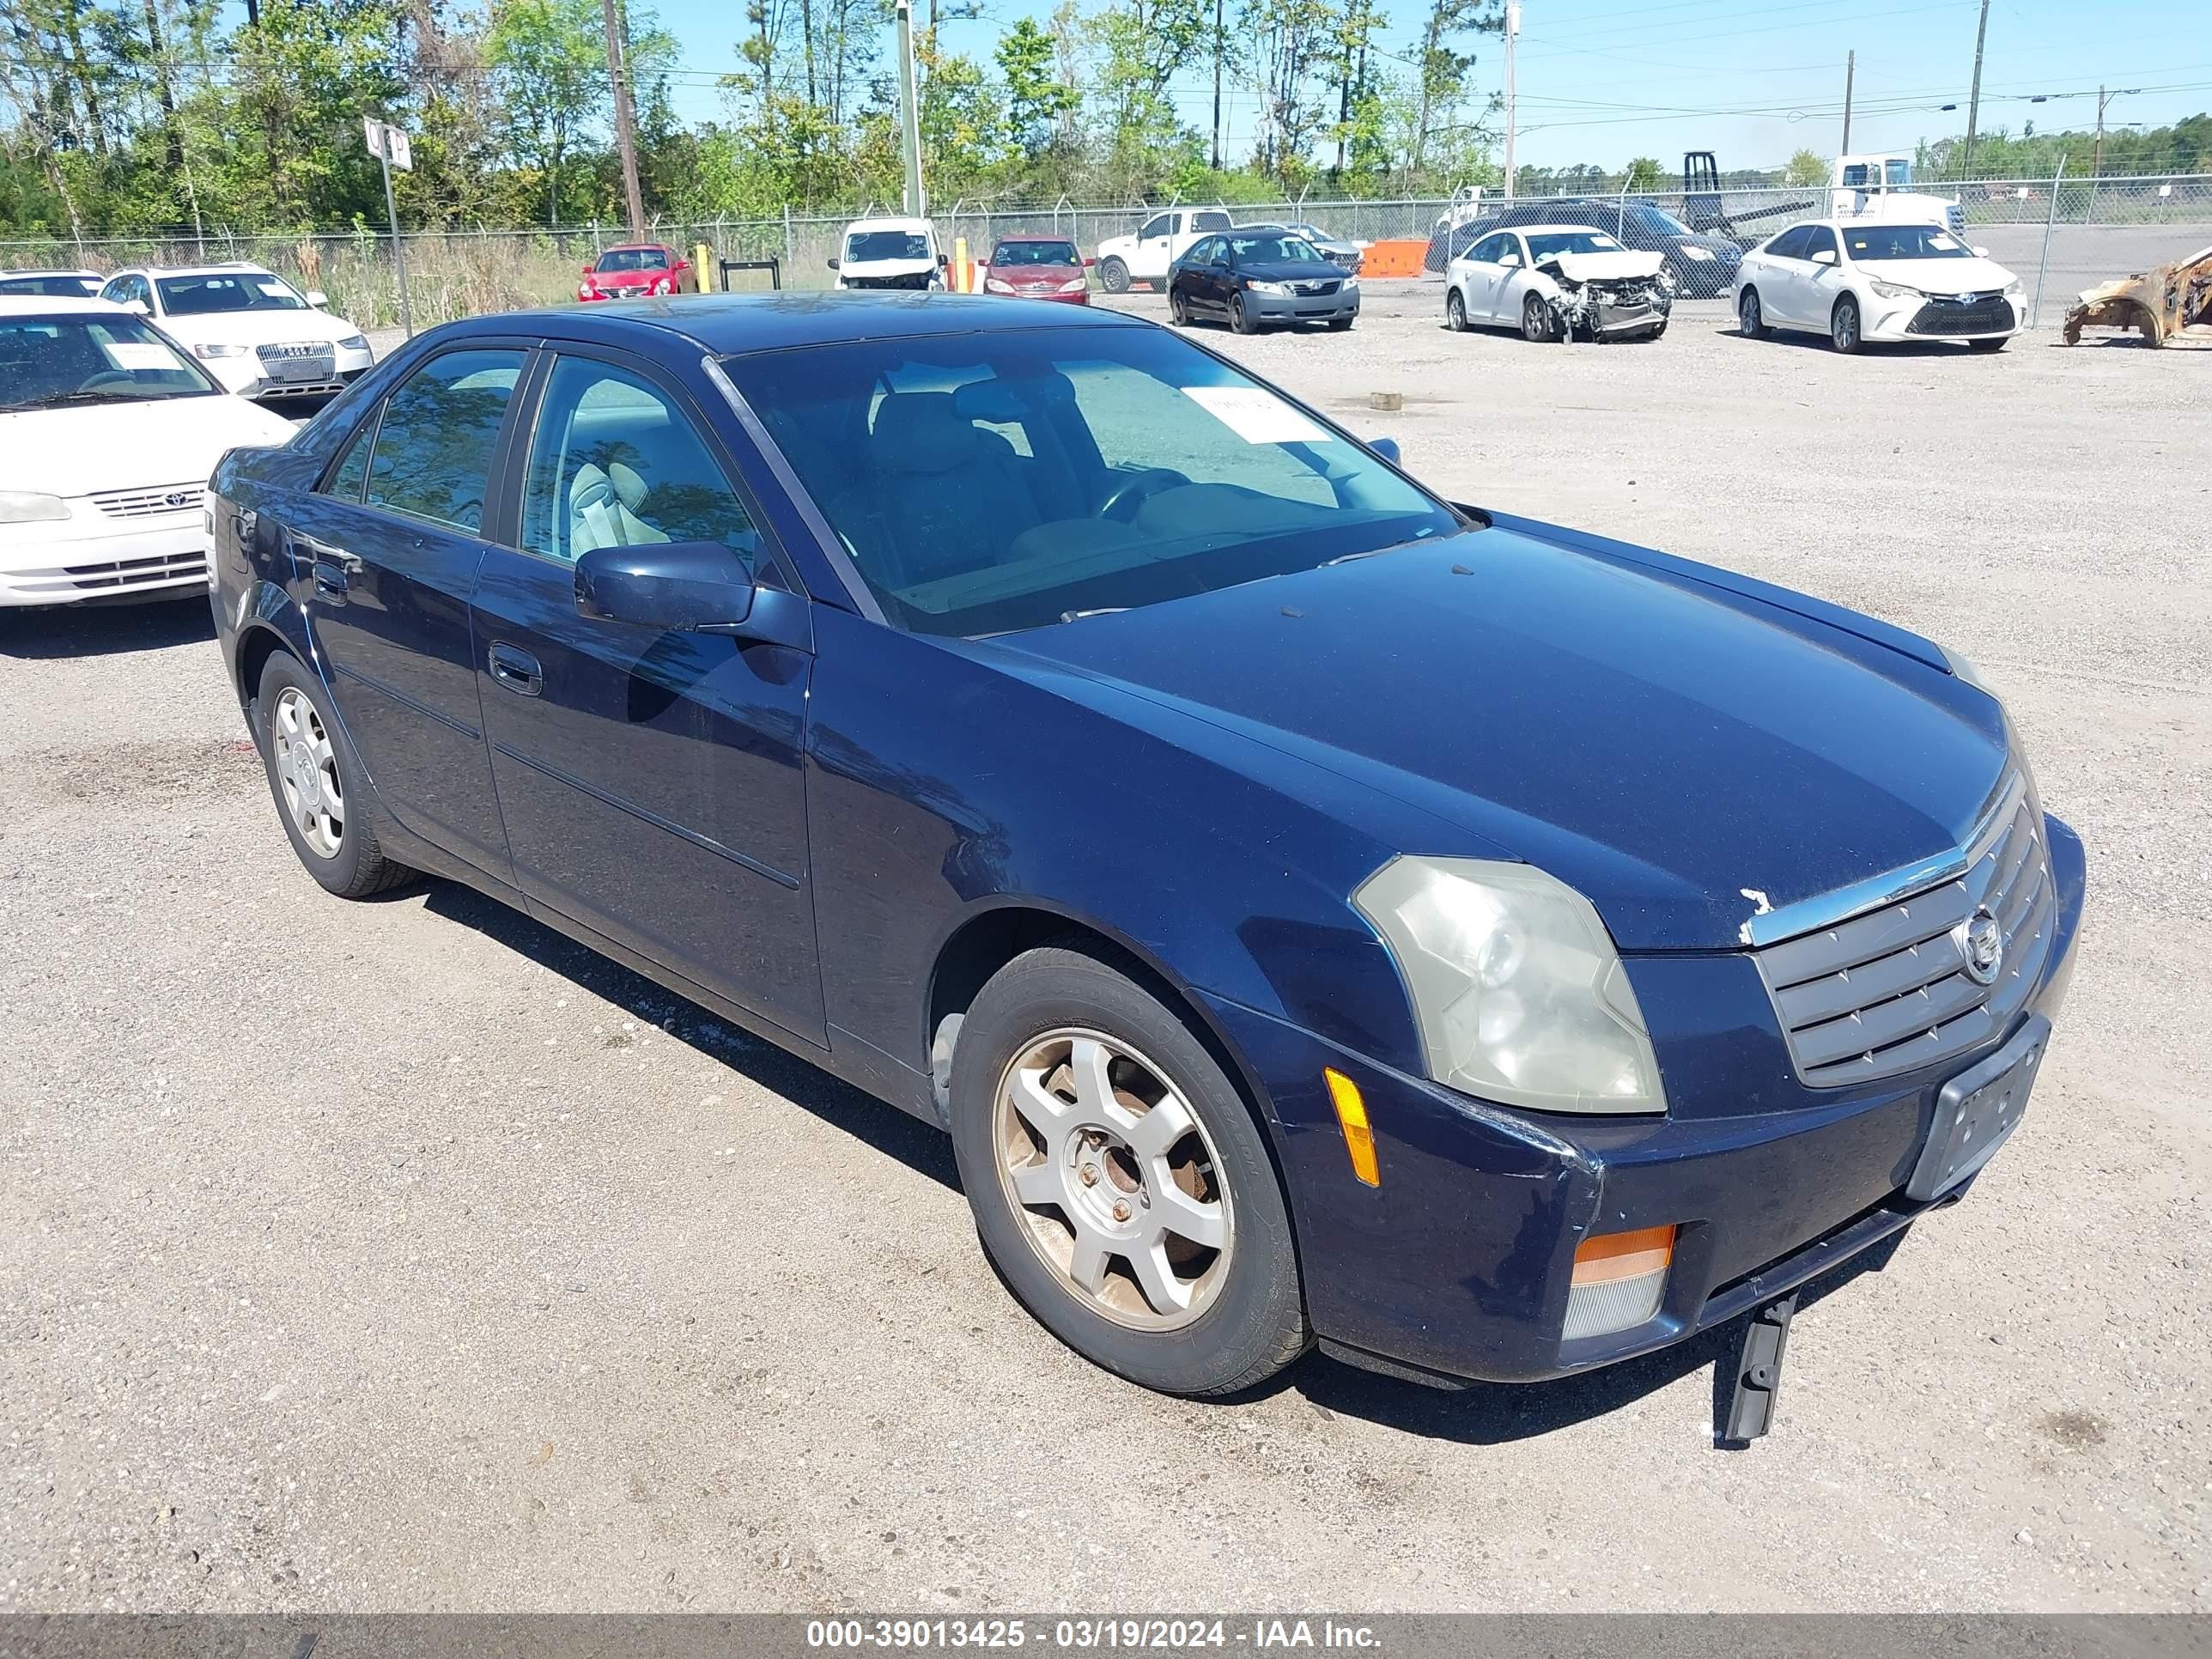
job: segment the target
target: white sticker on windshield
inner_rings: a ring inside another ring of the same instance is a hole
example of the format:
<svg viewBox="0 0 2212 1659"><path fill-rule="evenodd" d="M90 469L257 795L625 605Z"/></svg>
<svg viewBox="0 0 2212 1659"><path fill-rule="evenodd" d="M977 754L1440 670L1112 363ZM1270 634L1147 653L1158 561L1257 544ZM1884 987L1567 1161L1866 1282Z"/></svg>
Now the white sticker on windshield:
<svg viewBox="0 0 2212 1659"><path fill-rule="evenodd" d="M1248 443L1255 445L1330 441L1331 434L1292 406L1264 388L1254 386L1198 386L1183 388L1185 394Z"/></svg>
<svg viewBox="0 0 2212 1659"><path fill-rule="evenodd" d="M167 347L155 343L115 341L106 343L103 349L116 368L131 371L173 371L177 366L174 357Z"/></svg>
<svg viewBox="0 0 2212 1659"><path fill-rule="evenodd" d="M290 298L289 289L281 282L260 281L255 284L265 297L281 300Z"/></svg>
<svg viewBox="0 0 2212 1659"><path fill-rule="evenodd" d="M1929 240L1929 245L1936 250L1946 252L1958 249L1961 245L1946 234L1938 233L1932 235Z"/></svg>

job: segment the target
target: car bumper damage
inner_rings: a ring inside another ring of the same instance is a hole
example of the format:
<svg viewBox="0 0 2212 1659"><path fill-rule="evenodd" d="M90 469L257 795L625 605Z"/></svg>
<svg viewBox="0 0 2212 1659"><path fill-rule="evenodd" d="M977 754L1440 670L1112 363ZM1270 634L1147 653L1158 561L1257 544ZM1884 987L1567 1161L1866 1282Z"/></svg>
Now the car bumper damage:
<svg viewBox="0 0 2212 1659"><path fill-rule="evenodd" d="M1623 337L1662 331L1668 322L1678 289L1664 271L1650 276L1577 282L1559 277L1560 294L1551 301L1553 325L1556 331L1600 338Z"/></svg>
<svg viewBox="0 0 2212 1659"><path fill-rule="evenodd" d="M1998 1036L1942 1065L1857 1086L1810 1088L1792 1076L1772 1003L1748 954L1626 957L1674 1097L1665 1116L1601 1118L1508 1111L1382 1065L1268 1015L1212 998L1208 1010L1266 1089L1293 1206L1311 1318L1326 1349L1352 1363L1436 1384L1556 1379L1655 1351L1753 1312L1786 1323L1797 1286L1875 1250L1924 1215L1962 1197L2017 1115L2071 974L2085 880L2081 842L2061 821L2046 818L2056 933L2028 994ZM1379 1156L1377 1185L1351 1179L1339 1112L1324 1071L1347 1078L1363 1099Z"/></svg>

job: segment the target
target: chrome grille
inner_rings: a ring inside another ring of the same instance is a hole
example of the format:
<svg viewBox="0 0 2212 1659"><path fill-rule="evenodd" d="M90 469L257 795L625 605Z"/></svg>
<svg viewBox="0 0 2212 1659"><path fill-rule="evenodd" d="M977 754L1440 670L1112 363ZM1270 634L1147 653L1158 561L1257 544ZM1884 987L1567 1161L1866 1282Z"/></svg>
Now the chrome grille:
<svg viewBox="0 0 2212 1659"><path fill-rule="evenodd" d="M1808 1085L1825 1087L1886 1079L1947 1060L2002 1035L2038 981L2051 946L2057 908L2039 805L2023 775L2014 772L1949 877L1814 931L1802 933L1757 951L1754 957L1775 1006L1796 1073ZM1995 918L2003 949L1993 981L1984 985L1969 970L1967 925L1983 909Z"/></svg>
<svg viewBox="0 0 2212 1659"><path fill-rule="evenodd" d="M1336 294L1340 283L1334 280L1293 282L1291 285L1295 294L1304 297L1319 297Z"/></svg>
<svg viewBox="0 0 2212 1659"><path fill-rule="evenodd" d="M131 519L201 509L204 488L201 483L190 483L94 495L90 498L100 512L110 517Z"/></svg>
<svg viewBox="0 0 2212 1659"><path fill-rule="evenodd" d="M318 342L300 343L262 343L256 347L257 356L264 362L300 358L331 356L334 349L328 343Z"/></svg>

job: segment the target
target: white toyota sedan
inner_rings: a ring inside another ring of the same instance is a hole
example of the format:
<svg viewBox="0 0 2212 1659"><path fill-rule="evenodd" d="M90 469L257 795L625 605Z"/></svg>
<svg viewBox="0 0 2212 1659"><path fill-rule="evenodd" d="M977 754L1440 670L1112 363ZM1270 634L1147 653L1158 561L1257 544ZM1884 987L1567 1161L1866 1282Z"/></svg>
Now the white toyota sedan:
<svg viewBox="0 0 2212 1659"><path fill-rule="evenodd" d="M1741 334L1757 339L1776 328L1825 334L1838 352L1856 353L1864 344L1923 340L1960 340L1977 351L1998 351L2024 324L2023 286L2013 274L1939 224L1831 219L1802 223L1778 233L1742 258L1733 295Z"/></svg>
<svg viewBox="0 0 2212 1659"><path fill-rule="evenodd" d="M100 297L142 313L193 353L227 388L254 398L326 396L366 371L374 361L368 340L352 323L325 310L328 297L319 290L301 291L264 268L240 263L208 267L146 267L124 270L107 280Z"/></svg>
<svg viewBox="0 0 2212 1659"><path fill-rule="evenodd" d="M289 421L220 387L193 359L140 316L97 299L0 296L0 608L188 597L206 592L209 537L202 498L216 463L233 447L283 444L295 430Z"/></svg>

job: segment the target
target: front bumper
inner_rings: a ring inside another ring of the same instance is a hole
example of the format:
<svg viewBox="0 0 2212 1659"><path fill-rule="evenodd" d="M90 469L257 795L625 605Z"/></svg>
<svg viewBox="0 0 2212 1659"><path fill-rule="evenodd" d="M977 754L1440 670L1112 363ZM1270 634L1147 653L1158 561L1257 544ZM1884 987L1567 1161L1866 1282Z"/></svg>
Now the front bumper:
<svg viewBox="0 0 2212 1659"><path fill-rule="evenodd" d="M1877 308L1866 319L1865 338L1870 343L1891 343L1920 340L2006 338L2020 331L2025 317L2022 302L2002 297L1972 307L1917 296L1894 300L1875 296L1873 302Z"/></svg>
<svg viewBox="0 0 2212 1659"><path fill-rule="evenodd" d="M2070 977L2085 878L2081 842L2063 823L2046 819L2058 904L2056 938L2038 988L2000 1039L1929 1074L1853 1089L1808 1090L1794 1082L1767 999L1748 957L1729 954L1629 960L1677 1104L1665 1118L1577 1118L1504 1110L1391 1069L1243 1006L1208 998L1208 1009L1263 1090L1292 1207L1310 1316L1324 1340L1399 1367L1452 1378L1526 1382L1587 1370L1667 1346L1730 1319L1862 1253L1965 1189L1923 1203L1905 1194L1946 1081L1972 1066L2032 1016L2056 1014ZM1678 1228L1674 1259L1657 1315L1628 1330L1571 1341L1561 1340L1575 1251L1585 1238L1667 1224ZM1322 1074L1326 1066L1349 1076L1364 1094L1379 1152L1380 1187L1355 1180Z"/></svg>
<svg viewBox="0 0 2212 1659"><path fill-rule="evenodd" d="M230 390L256 401L333 395L374 365L373 349L359 349L350 350L333 349L327 373L319 373L306 380L288 379L252 355L240 358L203 359L200 365Z"/></svg>
<svg viewBox="0 0 2212 1659"><path fill-rule="evenodd" d="M205 592L208 584L208 538L200 507L196 503L187 510L112 526L77 518L50 523L0 526L0 608L182 598ZM94 511L87 501L70 503L81 514Z"/></svg>
<svg viewBox="0 0 2212 1659"><path fill-rule="evenodd" d="M1246 290L1243 296L1248 315L1261 324L1323 322L1356 318L1359 311L1359 290L1340 289L1336 294L1325 295L1276 295Z"/></svg>

